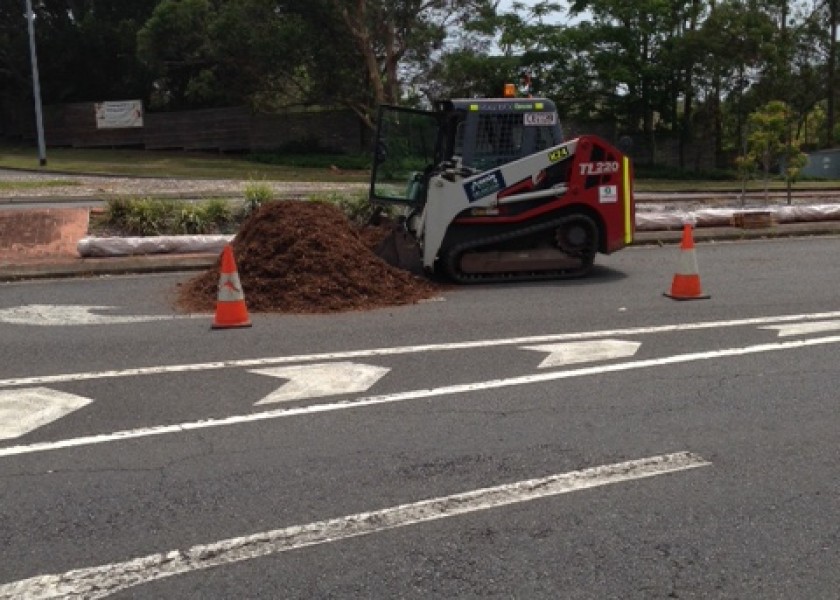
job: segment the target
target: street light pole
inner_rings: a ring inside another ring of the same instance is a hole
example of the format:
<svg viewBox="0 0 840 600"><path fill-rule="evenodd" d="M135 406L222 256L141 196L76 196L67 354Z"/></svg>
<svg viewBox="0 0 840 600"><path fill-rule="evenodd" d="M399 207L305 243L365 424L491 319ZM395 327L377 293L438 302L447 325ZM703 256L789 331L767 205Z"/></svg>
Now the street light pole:
<svg viewBox="0 0 840 600"><path fill-rule="evenodd" d="M34 25L34 15L31 0L26 0L27 17L29 37L34 96L39 155L39 165L44 167L47 163L45 146L39 77L36 51Z"/></svg>

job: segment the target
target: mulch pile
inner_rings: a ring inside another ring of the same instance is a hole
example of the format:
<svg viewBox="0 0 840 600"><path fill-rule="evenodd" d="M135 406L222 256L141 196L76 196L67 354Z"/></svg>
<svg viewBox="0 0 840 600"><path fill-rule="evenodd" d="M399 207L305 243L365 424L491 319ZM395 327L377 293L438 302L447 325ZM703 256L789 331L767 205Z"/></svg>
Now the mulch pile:
<svg viewBox="0 0 840 600"><path fill-rule="evenodd" d="M324 313L368 309L412 303L435 296L443 288L430 281L385 263L372 251L388 230L384 227L367 226L363 228L352 225L342 211L333 205L321 202L287 200L265 204L243 223L232 244L237 270L241 281L248 310L253 312ZM219 264L179 286L177 305L187 312L214 311L218 294Z"/></svg>

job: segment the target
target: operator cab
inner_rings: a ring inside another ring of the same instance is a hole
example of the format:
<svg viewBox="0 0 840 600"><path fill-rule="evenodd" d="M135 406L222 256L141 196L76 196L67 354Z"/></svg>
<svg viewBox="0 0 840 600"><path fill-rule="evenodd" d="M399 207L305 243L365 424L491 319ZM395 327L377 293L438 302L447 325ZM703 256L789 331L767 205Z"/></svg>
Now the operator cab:
<svg viewBox="0 0 840 600"><path fill-rule="evenodd" d="M430 177L445 170L455 169L466 175L482 172L560 144L563 140L555 105L551 100L543 98L483 98L479 99L456 99L437 102L434 110L428 111L385 105L379 108L369 199L376 204L400 204L417 207L425 203L427 183Z"/></svg>

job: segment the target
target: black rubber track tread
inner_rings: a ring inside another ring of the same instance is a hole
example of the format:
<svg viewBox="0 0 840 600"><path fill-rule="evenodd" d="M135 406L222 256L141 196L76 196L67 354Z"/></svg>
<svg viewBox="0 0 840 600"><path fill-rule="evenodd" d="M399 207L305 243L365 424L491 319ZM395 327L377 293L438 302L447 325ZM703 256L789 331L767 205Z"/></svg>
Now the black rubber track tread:
<svg viewBox="0 0 840 600"><path fill-rule="evenodd" d="M502 273L473 274L463 273L458 266L461 257L465 252L480 247L493 245L520 237L524 237L558 228L569 221L579 219L583 215L573 214L551 221L505 233L469 241L458 244L448 249L442 260L447 276L459 284L552 280L580 278L588 274L592 268L596 252L581 258L581 264L578 268L570 269L543 271L518 271ZM597 247L597 242L593 246Z"/></svg>

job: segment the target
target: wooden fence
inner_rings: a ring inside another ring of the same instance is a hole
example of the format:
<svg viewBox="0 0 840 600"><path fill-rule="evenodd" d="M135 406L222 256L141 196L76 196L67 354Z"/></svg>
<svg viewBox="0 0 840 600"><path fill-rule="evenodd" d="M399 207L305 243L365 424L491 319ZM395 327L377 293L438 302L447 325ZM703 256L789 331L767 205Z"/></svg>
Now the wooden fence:
<svg viewBox="0 0 840 600"><path fill-rule="evenodd" d="M97 129L93 102L44 107L44 134L46 145L54 147L94 148L99 147L133 147L158 150L165 149L234 152L269 150L304 142L316 142L322 147L339 152L350 153L368 152L368 138L358 117L348 110L316 110L273 115L255 113L244 107L223 108L175 112L145 113L143 128ZM17 137L26 142L34 142L36 135L34 123L28 127L5 127L7 137Z"/></svg>
<svg viewBox="0 0 840 600"><path fill-rule="evenodd" d="M175 112L145 113L143 128L121 129L97 129L93 102L44 107L45 140L48 146L84 148L107 147L133 147L154 150L177 150L229 152L257 152L289 147L300 143L313 144L337 152L351 154L367 153L370 149L370 134L355 114L347 110L312 110L269 115L253 112L245 107L235 107ZM568 139L586 133L598 135L614 143L622 137L629 141L630 155L637 164L671 166L679 165L679 140L672 136L657 135L655 139L641 135L621 136L614 125L607 123L581 124L566 121L563 131ZM685 151L686 168L696 170L713 169L715 158L713 140L707 138L692 143ZM0 136L34 143L36 135L33 117L0 123Z"/></svg>

